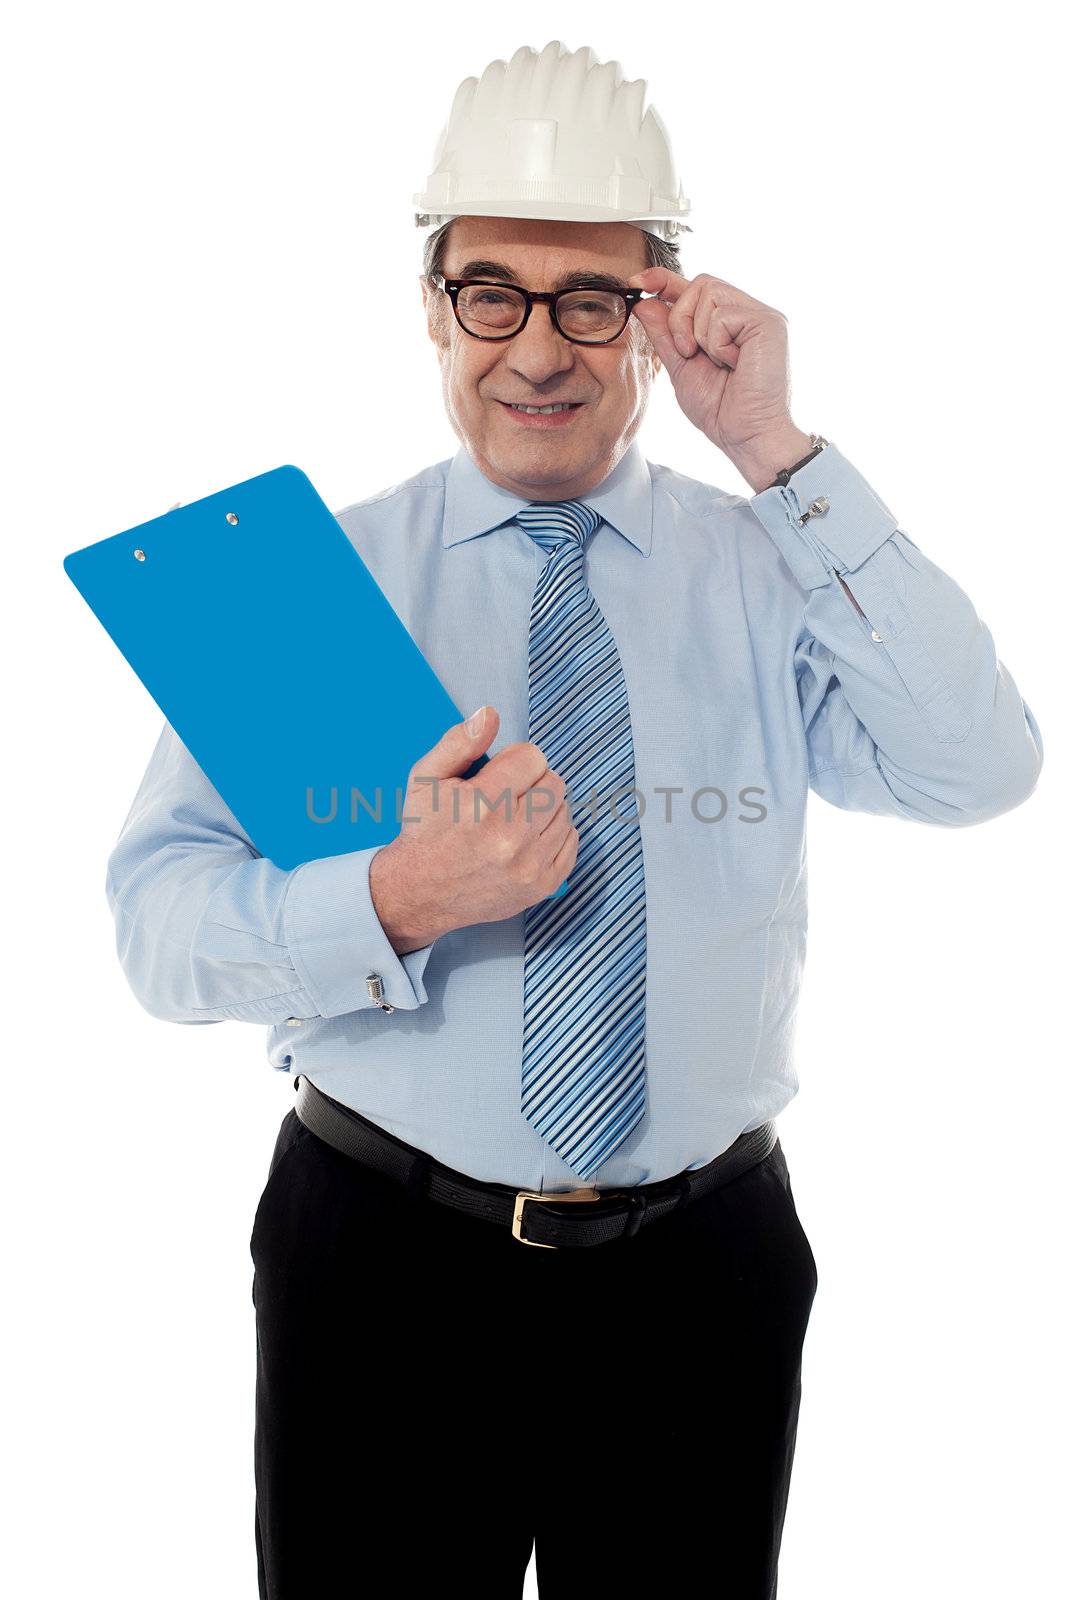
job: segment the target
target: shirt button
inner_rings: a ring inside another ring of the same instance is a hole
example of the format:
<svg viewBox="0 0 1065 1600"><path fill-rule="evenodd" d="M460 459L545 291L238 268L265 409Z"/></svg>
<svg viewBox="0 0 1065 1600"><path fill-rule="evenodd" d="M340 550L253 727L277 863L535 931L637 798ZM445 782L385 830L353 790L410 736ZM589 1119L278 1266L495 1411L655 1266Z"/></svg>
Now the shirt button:
<svg viewBox="0 0 1065 1600"><path fill-rule="evenodd" d="M875 642L883 642L882 636L874 629L871 633L871 639Z"/></svg>
<svg viewBox="0 0 1065 1600"><path fill-rule="evenodd" d="M286 1018L286 1025L290 1027L297 1027L302 1025L302 1019L292 1017Z"/></svg>

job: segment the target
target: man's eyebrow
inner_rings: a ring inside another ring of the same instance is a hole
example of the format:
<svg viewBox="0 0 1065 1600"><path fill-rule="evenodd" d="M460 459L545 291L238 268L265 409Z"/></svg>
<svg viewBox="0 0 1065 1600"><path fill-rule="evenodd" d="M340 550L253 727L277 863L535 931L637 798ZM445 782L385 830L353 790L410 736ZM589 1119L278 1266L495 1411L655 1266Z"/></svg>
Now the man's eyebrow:
<svg viewBox="0 0 1065 1600"><path fill-rule="evenodd" d="M631 286L615 275L589 269L569 271L557 280L554 286L558 290L577 284L625 291ZM484 259L474 259L464 263L458 275L467 278L488 278L513 283L519 283L518 275L506 264Z"/></svg>

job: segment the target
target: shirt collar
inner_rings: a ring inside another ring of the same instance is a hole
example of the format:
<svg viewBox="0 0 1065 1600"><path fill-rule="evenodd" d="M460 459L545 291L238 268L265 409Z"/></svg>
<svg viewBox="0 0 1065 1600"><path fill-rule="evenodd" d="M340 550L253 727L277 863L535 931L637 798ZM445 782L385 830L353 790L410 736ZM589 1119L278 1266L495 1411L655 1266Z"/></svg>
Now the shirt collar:
<svg viewBox="0 0 1065 1600"><path fill-rule="evenodd" d="M512 519L518 510L534 503L495 484L481 472L464 446L460 446L449 464L445 490L443 529L444 548L489 532ZM592 492L579 496L580 501L597 511L606 522L646 556L651 553L653 488L647 463L635 438L607 477Z"/></svg>

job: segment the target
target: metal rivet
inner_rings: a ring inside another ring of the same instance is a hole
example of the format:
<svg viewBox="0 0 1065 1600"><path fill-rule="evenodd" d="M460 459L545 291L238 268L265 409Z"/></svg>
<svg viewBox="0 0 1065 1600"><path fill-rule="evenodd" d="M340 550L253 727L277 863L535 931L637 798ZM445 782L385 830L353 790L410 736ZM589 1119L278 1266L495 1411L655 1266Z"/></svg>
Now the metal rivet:
<svg viewBox="0 0 1065 1600"><path fill-rule="evenodd" d="M136 548L133 553L135 558L140 561L143 561L147 558L144 549Z"/></svg>
<svg viewBox="0 0 1065 1600"><path fill-rule="evenodd" d="M237 525L238 521L238 517L236 513L230 511L226 516L226 521L232 525Z"/></svg>

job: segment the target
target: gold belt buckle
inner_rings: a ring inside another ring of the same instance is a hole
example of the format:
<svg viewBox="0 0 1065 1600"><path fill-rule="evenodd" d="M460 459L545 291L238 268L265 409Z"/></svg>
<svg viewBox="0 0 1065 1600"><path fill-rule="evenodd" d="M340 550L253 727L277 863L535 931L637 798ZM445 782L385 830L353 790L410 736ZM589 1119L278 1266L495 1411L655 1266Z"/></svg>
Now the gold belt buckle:
<svg viewBox="0 0 1065 1600"><path fill-rule="evenodd" d="M522 1244L544 1248L559 1248L559 1246L525 1238L521 1232L525 1203L528 1199L551 1204L578 1201L597 1200L601 1198L601 1192L591 1188L581 1190L545 1194L538 1191L517 1191L512 1221L512 1233Z"/></svg>

